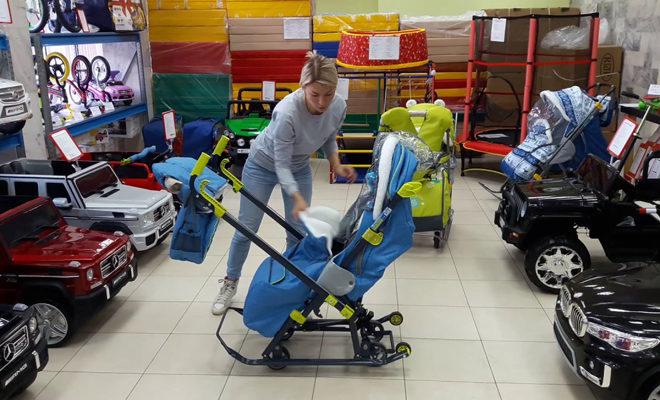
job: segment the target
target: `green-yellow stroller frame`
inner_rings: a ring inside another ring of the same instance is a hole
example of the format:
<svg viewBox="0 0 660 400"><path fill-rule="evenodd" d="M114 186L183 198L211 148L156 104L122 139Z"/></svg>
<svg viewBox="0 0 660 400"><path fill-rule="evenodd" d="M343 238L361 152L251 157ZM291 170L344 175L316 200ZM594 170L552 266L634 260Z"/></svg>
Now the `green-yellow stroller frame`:
<svg viewBox="0 0 660 400"><path fill-rule="evenodd" d="M416 232L433 232L434 247L439 248L448 239L453 217L453 211L451 207L452 196L453 172L456 162L454 152L455 130L453 118L451 111L440 105L425 103L411 105L407 108L395 107L385 112L381 117L380 132L389 132L402 131L419 137L429 148L434 154L434 164L429 168L416 174L415 181L422 183L422 188L411 201Z"/></svg>

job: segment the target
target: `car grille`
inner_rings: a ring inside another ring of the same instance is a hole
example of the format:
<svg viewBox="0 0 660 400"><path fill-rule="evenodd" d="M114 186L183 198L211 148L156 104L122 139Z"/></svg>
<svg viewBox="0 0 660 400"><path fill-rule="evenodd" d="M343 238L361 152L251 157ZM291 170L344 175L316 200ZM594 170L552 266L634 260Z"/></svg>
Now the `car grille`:
<svg viewBox="0 0 660 400"><path fill-rule="evenodd" d="M588 322L586 316L582 310L577 304L573 303L569 309L569 316L568 318L570 327L573 331L578 337L582 337L586 334Z"/></svg>
<svg viewBox="0 0 660 400"><path fill-rule="evenodd" d="M559 297L560 307L562 312L564 316L568 318L569 316L569 310L570 306L571 296L570 292L566 286L563 286L560 291Z"/></svg>
<svg viewBox="0 0 660 400"><path fill-rule="evenodd" d="M10 363L21 355L29 346L29 339L27 327L25 324L22 328L0 346L0 357L2 368L6 367Z"/></svg>
<svg viewBox="0 0 660 400"><path fill-rule="evenodd" d="M121 266L125 264L128 258L128 251L124 245L122 248L114 253L110 256L101 262L101 272L103 279L110 275Z"/></svg>
<svg viewBox="0 0 660 400"><path fill-rule="evenodd" d="M0 100L7 102L13 102L21 100L24 97L25 93L24 89L19 86L4 89L0 89Z"/></svg>
<svg viewBox="0 0 660 400"><path fill-rule="evenodd" d="M157 222L167 214L170 208L169 203L165 203L164 205L157 207L154 211L154 222Z"/></svg>

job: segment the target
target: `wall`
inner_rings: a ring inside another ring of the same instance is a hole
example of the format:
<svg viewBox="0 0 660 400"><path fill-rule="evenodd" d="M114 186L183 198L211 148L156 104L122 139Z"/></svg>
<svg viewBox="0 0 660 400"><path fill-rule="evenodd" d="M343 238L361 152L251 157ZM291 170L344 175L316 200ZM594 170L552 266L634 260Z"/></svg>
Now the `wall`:
<svg viewBox="0 0 660 400"><path fill-rule="evenodd" d="M315 14L367 13L372 12L397 12L403 16L438 15L459 15L469 11L488 8L535 7L568 7L571 0L474 0L452 1L430 0L315 0Z"/></svg>
<svg viewBox="0 0 660 400"><path fill-rule="evenodd" d="M660 41L658 37L660 30L660 1L654 0L573 0L572 5L579 7L585 12L598 11L602 17L607 18L610 29L609 38L609 43L620 45L624 48L624 64L622 80L622 89L633 90L639 94L646 95L650 83L658 83L660 79ZM629 101L627 98L621 101Z"/></svg>

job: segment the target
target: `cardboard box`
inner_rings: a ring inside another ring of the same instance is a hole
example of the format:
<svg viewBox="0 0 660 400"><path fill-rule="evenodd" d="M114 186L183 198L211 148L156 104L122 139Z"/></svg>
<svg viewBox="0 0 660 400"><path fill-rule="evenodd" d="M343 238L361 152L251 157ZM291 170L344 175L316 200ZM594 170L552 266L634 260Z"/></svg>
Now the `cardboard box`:
<svg viewBox="0 0 660 400"><path fill-rule="evenodd" d="M597 72L598 82L606 83L615 82L620 75L623 69L623 48L619 46L607 45L598 47L598 59L597 63L598 67Z"/></svg>

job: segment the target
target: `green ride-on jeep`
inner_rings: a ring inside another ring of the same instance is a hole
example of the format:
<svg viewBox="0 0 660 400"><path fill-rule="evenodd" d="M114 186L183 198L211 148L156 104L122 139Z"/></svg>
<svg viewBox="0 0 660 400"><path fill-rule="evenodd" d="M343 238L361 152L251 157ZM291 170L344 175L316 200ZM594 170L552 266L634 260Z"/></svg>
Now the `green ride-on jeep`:
<svg viewBox="0 0 660 400"><path fill-rule="evenodd" d="M263 92L261 88L241 88L238 93L237 99L228 102L227 115L225 122L224 135L230 138L228 149L229 154L232 164L232 171L236 176L240 177L244 165L250 151L250 147L254 140L269 124L275 107L279 100L272 101L260 100L246 98L245 93ZM276 98L282 98L287 94L291 93L291 89L285 88L276 88ZM278 93L284 94L278 96Z"/></svg>

